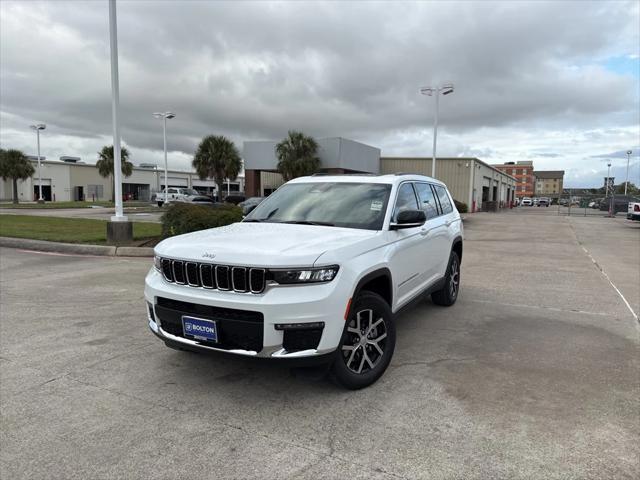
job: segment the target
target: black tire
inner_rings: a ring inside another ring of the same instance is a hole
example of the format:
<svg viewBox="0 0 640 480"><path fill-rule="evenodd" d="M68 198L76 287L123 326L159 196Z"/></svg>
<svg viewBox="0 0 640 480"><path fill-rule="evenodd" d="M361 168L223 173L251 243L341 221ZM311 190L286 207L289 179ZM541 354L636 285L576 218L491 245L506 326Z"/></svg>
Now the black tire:
<svg viewBox="0 0 640 480"><path fill-rule="evenodd" d="M164 202L160 201L157 202L159 208L161 208L162 207Z"/></svg>
<svg viewBox="0 0 640 480"><path fill-rule="evenodd" d="M376 382L382 375L389 365L395 348L396 336L394 319L390 307L384 299L376 293L364 291L357 296L352 304L348 318L331 369L331 377L344 387L353 390L364 388Z"/></svg>
<svg viewBox="0 0 640 480"><path fill-rule="evenodd" d="M443 288L431 294L433 303L443 306L452 306L456 301L459 293L461 273L460 268L460 261L456 252L452 250L450 257L445 277L445 284Z"/></svg>

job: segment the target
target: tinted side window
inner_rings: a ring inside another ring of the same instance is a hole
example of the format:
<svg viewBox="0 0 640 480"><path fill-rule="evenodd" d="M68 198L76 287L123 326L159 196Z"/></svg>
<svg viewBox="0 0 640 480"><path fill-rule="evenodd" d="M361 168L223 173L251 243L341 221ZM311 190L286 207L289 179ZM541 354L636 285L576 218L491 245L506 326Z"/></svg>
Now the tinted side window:
<svg viewBox="0 0 640 480"><path fill-rule="evenodd" d="M429 184L425 183L416 183L415 186L418 196L421 209L425 212L427 219L430 219L438 216L438 212L437 203L432 190Z"/></svg>
<svg viewBox="0 0 640 480"><path fill-rule="evenodd" d="M410 183L405 183L400 186L400 189L399 189L393 214L392 221L396 221L399 213L406 210L417 210L418 206L415 195L413 187Z"/></svg>
<svg viewBox="0 0 640 480"><path fill-rule="evenodd" d="M443 213L443 214L447 214L453 212L453 208L450 200L445 188L439 185L435 185L434 188L438 197Z"/></svg>

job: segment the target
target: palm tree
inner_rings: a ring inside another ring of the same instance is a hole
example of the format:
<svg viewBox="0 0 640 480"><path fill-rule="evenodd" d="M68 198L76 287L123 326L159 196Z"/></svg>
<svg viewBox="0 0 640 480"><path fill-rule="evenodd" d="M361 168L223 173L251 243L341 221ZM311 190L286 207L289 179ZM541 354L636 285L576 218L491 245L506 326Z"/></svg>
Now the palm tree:
<svg viewBox="0 0 640 480"><path fill-rule="evenodd" d="M208 178L213 178L217 186L219 198L222 198L224 179L231 181L236 179L241 169L242 165L241 158L238 150L232 141L223 136L210 135L203 138L196 151L192 164L201 180Z"/></svg>
<svg viewBox="0 0 640 480"><path fill-rule="evenodd" d="M114 168L114 150L113 146L104 146L98 153L98 160L96 164L99 173L103 178L112 177L112 201L115 201L115 189ZM129 157L129 152L125 147L121 147L121 169L122 173L125 177L129 177L133 172L133 164L128 161Z"/></svg>
<svg viewBox="0 0 640 480"><path fill-rule="evenodd" d="M317 155L318 144L313 138L305 135L301 132L295 131L288 131L288 137L276 145L276 155L278 159L277 169L282 175L285 181L302 176L310 175L318 171L320 165L320 161Z"/></svg>
<svg viewBox="0 0 640 480"><path fill-rule="evenodd" d="M0 148L0 177L4 180L11 179L13 187L13 203L18 205L19 201L18 196L17 182L19 179L23 181L31 177L35 173L35 169L24 153L18 150L13 149L5 150Z"/></svg>

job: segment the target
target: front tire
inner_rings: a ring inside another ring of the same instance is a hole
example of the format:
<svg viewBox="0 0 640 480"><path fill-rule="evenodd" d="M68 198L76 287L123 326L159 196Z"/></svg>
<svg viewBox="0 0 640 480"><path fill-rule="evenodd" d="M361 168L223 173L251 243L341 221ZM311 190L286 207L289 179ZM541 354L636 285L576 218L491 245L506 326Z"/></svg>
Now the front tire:
<svg viewBox="0 0 640 480"><path fill-rule="evenodd" d="M456 301L459 293L461 273L460 270L460 261L456 252L452 250L445 277L445 284L441 290L435 292L431 295L433 303L443 306L452 306Z"/></svg>
<svg viewBox="0 0 640 480"><path fill-rule="evenodd" d="M376 293L364 291L357 296L351 308L331 370L332 377L341 385L349 389L355 390L369 386L379 379L388 367L394 352L396 338L395 325L390 307L384 299Z"/></svg>

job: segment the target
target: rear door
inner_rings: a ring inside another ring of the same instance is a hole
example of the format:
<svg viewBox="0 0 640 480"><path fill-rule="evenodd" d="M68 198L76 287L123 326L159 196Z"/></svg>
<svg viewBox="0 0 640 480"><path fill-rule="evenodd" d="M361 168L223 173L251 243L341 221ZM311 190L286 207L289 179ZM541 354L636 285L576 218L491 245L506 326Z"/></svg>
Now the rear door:
<svg viewBox="0 0 640 480"><path fill-rule="evenodd" d="M421 253L421 259L424 263L424 273L422 281L422 287L425 288L439 278L439 271L441 264L442 249L444 248L442 237L444 229L443 222L441 217L439 204L431 184L424 182L416 182L415 187L418 197L420 208L425 212L427 219L425 223L420 229L420 234L422 238Z"/></svg>
<svg viewBox="0 0 640 480"><path fill-rule="evenodd" d="M436 226L437 228L434 235L434 247L438 253L438 265L436 269L437 278L443 277L446 271L453 242L453 240L460 230L460 216L454 208L452 199L447 190L443 185L433 184L432 187L440 207L440 215L437 219Z"/></svg>

